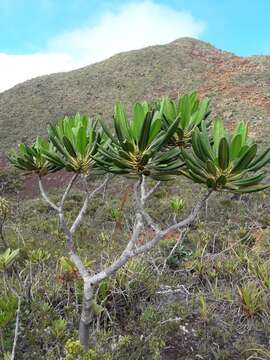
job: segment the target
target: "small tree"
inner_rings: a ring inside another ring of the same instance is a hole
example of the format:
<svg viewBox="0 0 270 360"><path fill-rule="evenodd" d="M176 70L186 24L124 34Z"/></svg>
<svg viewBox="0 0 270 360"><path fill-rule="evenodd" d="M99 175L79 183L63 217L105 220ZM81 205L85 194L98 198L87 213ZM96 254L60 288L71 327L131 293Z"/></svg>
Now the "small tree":
<svg viewBox="0 0 270 360"><path fill-rule="evenodd" d="M121 104L116 103L114 115L114 133L102 123L102 129L98 128L98 124L87 117L82 117L78 114L74 117L66 117L55 125L50 125L48 133L48 141L38 138L32 146L21 144L17 153L11 155L10 160L16 167L28 173L35 173L38 177L40 190L44 199L57 213L66 239L66 243L70 258L76 266L84 283L84 293L79 331L81 343L85 350L89 350L89 331L95 307L94 295L98 284L126 264L129 259L149 251L171 231L187 227L193 223L200 209L213 191L247 192L262 190L269 186L261 183L265 175L262 171L248 176L249 171L258 171L269 161L269 149L257 156L257 145L248 138L248 129L246 123L240 122L232 136L224 129L221 119L214 122L212 137L209 137L205 120L208 115L208 100L198 101L196 95L192 95L178 99L178 105L167 98L157 102L153 111L146 102L134 104L132 119L128 119ZM135 203L135 217L131 236L123 251L110 266L93 272L84 265L75 248L74 239L77 228L82 221L89 202L106 184L108 177L94 190L90 192L87 185L88 173L121 175L135 179L134 191ZM164 229L152 219L145 209L146 202L157 188L161 181L173 180L182 175L188 177L191 181L205 185L208 189L186 218ZM74 174L57 205L48 196L43 187L42 179L46 174L58 171L64 169ZM64 203L78 176L85 184L85 198L82 206L72 225L68 226L64 212ZM153 237L142 244L139 239L145 227L150 227L154 233ZM158 181L154 187L147 189L147 181L149 177Z"/></svg>

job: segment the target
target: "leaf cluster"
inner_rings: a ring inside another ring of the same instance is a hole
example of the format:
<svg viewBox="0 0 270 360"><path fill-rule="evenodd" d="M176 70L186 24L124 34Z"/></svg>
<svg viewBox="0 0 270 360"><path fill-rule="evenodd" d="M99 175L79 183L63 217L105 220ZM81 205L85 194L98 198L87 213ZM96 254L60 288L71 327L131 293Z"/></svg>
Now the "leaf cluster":
<svg viewBox="0 0 270 360"><path fill-rule="evenodd" d="M205 124L202 122L201 130L195 129L192 136L192 150L189 152L184 149L180 150L185 164L185 169L181 172L195 182L207 185L210 188L217 190L223 189L238 193L247 193L262 190L270 186L267 184L260 184L267 174L261 169L270 161L270 146L258 155L257 152L257 144L248 137L248 124L242 121L237 125L232 133L225 129L221 119L216 119L213 125L212 132L212 137L213 141L210 140Z"/></svg>
<svg viewBox="0 0 270 360"><path fill-rule="evenodd" d="M134 178L148 176L156 180L170 180L180 175L184 175L194 182L202 184L215 190L224 190L241 193L246 193L265 189L270 185L262 183L266 175L262 168L270 161L270 146L258 155L257 144L248 137L248 124L242 121L236 126L233 132L226 130L221 119L217 119L211 124L209 117L209 98L199 99L196 92L189 95L180 96L175 100L166 97L156 102L151 106L146 102L133 104L132 115L128 117L122 104L118 102L114 106L113 129L108 128L104 121L93 120L86 116L77 115L63 118L55 124L51 124L48 129L48 140L38 137L33 145L20 144L18 151L11 154L10 161L19 169L24 170L26 174L33 173L42 176L64 169L68 171L85 175L92 173L109 173Z"/></svg>

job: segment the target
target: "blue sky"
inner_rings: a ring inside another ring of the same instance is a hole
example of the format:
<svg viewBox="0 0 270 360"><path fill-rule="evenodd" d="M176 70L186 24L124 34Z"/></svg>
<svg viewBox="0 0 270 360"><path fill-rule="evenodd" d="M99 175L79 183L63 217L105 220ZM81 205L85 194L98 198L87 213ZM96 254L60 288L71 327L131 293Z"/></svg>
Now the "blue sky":
<svg viewBox="0 0 270 360"><path fill-rule="evenodd" d="M102 60L118 52L160 43L165 43L182 36L192 36L209 42L221 49L233 52L239 55L270 54L270 28L269 24L270 0L169 0L127 1L109 0L105 1L89 0L0 0L0 80L0 91L8 88L21 81L39 75L60 71L65 71Z"/></svg>

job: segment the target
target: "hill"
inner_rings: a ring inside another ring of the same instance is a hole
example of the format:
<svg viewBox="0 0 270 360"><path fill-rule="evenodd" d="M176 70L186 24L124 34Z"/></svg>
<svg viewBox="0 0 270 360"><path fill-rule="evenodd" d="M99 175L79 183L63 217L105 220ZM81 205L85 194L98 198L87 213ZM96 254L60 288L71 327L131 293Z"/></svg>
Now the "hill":
<svg viewBox="0 0 270 360"><path fill-rule="evenodd" d="M76 268L69 259L64 238L54 211L40 197L36 176L22 177L15 170L5 169L0 172L1 197L5 195L7 202L0 199L0 270L0 358L8 358L16 338L16 360L43 359L47 360L83 358L121 360L137 359L176 360L207 359L211 360L270 359L269 345L270 331L270 200L269 191L241 196L216 191L202 208L196 222L184 231L169 233L152 252L133 259L109 280L105 280L97 287L91 329L91 352L84 357L77 341L83 284ZM204 42L185 38L165 45L119 54L103 62L70 72L41 77L28 81L0 94L0 155L22 140L29 141L38 134L46 133L46 124L66 114L76 113L99 114L109 122L114 101L121 100L127 105L136 100L151 99L167 94L172 96L198 89L201 95L210 95L214 115L222 115L229 125L242 118L249 119L254 135L267 142L270 129L270 57L258 56L243 58L219 50ZM133 180L118 177L111 180L107 188L89 202L84 221L74 235L76 248L86 266L96 273L119 257L131 236L134 216ZM176 181L163 184L151 195L145 209L162 229L190 214L193 205L202 195L203 187L191 183L183 177L178 177ZM82 185L79 181L66 198L64 212L68 223L75 219L83 202ZM49 197L57 204L70 174L63 172L47 175L44 181L45 188L51 187ZM145 225L138 246L153 237L153 231ZM2 254L6 247L20 250L11 262L6 261L7 256ZM17 308L16 291L21 300Z"/></svg>
<svg viewBox="0 0 270 360"><path fill-rule="evenodd" d="M164 95L176 96L177 94L198 90L203 95L209 95L212 99L214 114L219 114L229 121L233 121L240 117L251 121L254 130L260 138L259 124L264 124L263 130L270 133L270 86L270 56L258 56L243 58L217 49L205 42L188 38L181 38L167 45L155 46L116 55L104 61L74 71L35 78L18 85L11 89L0 94L0 152L6 151L20 141L30 141L38 134L44 134L48 123L68 114L72 114L78 111L90 115L98 114L106 119L110 119L113 103L117 100L121 100L128 105L135 101L144 99L151 100Z"/></svg>

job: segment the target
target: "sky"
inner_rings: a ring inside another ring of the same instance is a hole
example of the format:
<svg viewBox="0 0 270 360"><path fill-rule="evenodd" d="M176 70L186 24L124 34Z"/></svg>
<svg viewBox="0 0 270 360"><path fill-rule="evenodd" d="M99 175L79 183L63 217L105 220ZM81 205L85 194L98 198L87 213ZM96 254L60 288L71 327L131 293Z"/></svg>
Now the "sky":
<svg viewBox="0 0 270 360"><path fill-rule="evenodd" d="M209 42L218 48L243 56L258 54L270 55L270 28L269 24L270 0L132 0L25 0L0 0L0 92L10 88L19 83L37 76L79 68L105 59L117 53L156 44L164 44L185 36L196 38Z"/></svg>

